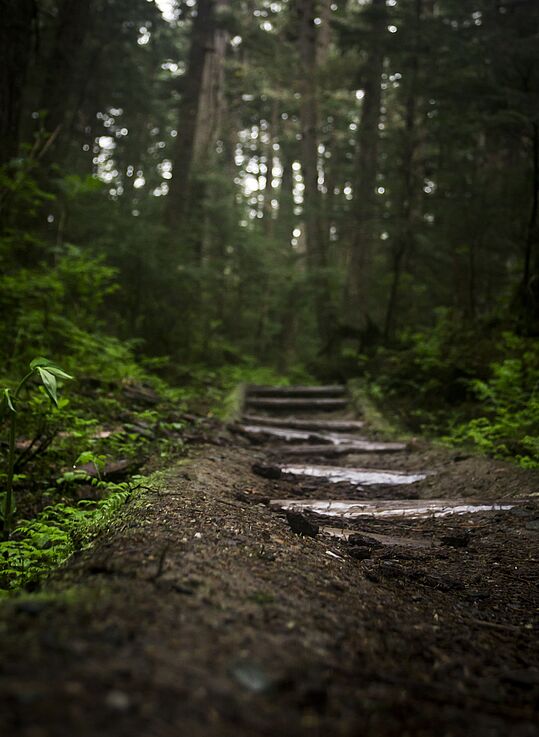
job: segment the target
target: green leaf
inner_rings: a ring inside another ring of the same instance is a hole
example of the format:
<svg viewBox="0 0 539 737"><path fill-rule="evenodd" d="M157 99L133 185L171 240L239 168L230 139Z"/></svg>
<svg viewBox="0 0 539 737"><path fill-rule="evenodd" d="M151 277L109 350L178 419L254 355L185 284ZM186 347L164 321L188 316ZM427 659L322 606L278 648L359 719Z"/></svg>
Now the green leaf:
<svg viewBox="0 0 539 737"><path fill-rule="evenodd" d="M72 380L75 378L68 374L58 367L52 364L47 367L47 371L51 373L58 378L68 380Z"/></svg>
<svg viewBox="0 0 539 737"><path fill-rule="evenodd" d="M30 367L33 370L40 368L45 368L50 373L59 378L68 380L72 380L74 377L68 374L62 369L53 362L48 359L44 357L37 357L31 362Z"/></svg>
<svg viewBox="0 0 539 737"><path fill-rule="evenodd" d="M30 364L30 369L35 369L39 367L45 367L49 366L54 365L50 360L44 357L36 357Z"/></svg>
<svg viewBox="0 0 539 737"><path fill-rule="evenodd" d="M4 397L4 400L8 408L11 412L16 413L16 411L14 407L10 393L10 390L6 388L3 393Z"/></svg>
<svg viewBox="0 0 539 737"><path fill-rule="evenodd" d="M55 375L51 373L48 369L38 366L37 365L36 369L43 383L46 392L51 400L55 406L58 406L57 387L57 383Z"/></svg>

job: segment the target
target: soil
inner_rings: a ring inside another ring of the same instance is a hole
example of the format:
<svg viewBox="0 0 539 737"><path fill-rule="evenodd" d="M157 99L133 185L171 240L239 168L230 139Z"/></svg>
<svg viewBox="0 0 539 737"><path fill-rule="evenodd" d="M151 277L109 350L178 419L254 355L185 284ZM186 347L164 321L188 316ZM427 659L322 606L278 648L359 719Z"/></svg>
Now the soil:
<svg viewBox="0 0 539 737"><path fill-rule="evenodd" d="M14 737L192 737L339 736L534 737L539 734L539 672L537 563L539 536L538 475L508 465L415 443L407 452L360 455L321 461L327 465L434 472L413 486L357 488L316 479L264 478L259 470L280 460L270 446L250 445L247 439L220 429L212 442L192 448L190 462L168 470L152 490L130 501L110 530L51 577L41 594L12 600L0 608L0 733ZM440 517L345 520L309 515L288 515L270 506L270 499L459 499L515 502L511 510ZM351 532L349 541L329 535L326 526Z"/></svg>

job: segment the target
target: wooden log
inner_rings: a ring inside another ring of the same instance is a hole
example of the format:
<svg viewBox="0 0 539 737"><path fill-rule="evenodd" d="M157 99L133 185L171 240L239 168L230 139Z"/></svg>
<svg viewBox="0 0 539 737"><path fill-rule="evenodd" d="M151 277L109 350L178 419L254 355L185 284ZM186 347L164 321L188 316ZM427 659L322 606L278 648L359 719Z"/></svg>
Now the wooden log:
<svg viewBox="0 0 539 737"><path fill-rule="evenodd" d="M252 385L247 388L247 396L284 398L289 397L303 398L330 397L343 397L346 393L346 388L341 385L309 386L298 386L300 385L278 387L274 386Z"/></svg>
<svg viewBox="0 0 539 737"><path fill-rule="evenodd" d="M320 445L296 445L292 447L286 446L281 446L271 449L277 454L281 454L289 456L302 456L306 457L311 456L338 457L352 454L371 453L389 453L406 451L407 447L404 443L387 443L371 441L358 441L348 444L332 445L328 444Z"/></svg>
<svg viewBox="0 0 539 737"><path fill-rule="evenodd" d="M259 441L273 440L277 440L288 443L302 443L307 442L327 443L331 444L333 441L330 437L320 433L316 433L289 428L261 426L253 425L233 425L230 429L234 432L241 434Z"/></svg>
<svg viewBox="0 0 539 737"><path fill-rule="evenodd" d="M326 420L304 419L289 417L277 418L261 415L250 415L246 414L241 418L244 422L249 424L288 428L303 430L307 430L337 432L354 432L363 429L365 424L363 421L345 420Z"/></svg>
<svg viewBox="0 0 539 737"><path fill-rule="evenodd" d="M348 402L344 399L332 398L313 399L295 398L286 399L276 398L248 398L246 402L247 407L277 411L291 411L298 410L314 412L342 410L346 408Z"/></svg>

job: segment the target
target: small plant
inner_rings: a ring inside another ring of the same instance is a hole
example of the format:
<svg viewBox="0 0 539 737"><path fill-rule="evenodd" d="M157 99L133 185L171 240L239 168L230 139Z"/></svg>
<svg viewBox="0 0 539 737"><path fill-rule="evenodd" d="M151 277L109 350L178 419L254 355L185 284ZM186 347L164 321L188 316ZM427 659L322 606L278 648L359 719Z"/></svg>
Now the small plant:
<svg viewBox="0 0 539 737"><path fill-rule="evenodd" d="M7 469L7 478L6 489L3 495L1 507L2 527L4 539L8 539L11 532L15 505L13 489L15 461L16 433L19 401L22 391L33 378L37 378L42 384L49 399L54 406L58 407L57 384L57 379L68 380L74 378L46 358L38 357L30 363L29 370L13 392L8 388L4 388L2 392L2 403L0 407L0 416L7 413L9 417L9 439Z"/></svg>

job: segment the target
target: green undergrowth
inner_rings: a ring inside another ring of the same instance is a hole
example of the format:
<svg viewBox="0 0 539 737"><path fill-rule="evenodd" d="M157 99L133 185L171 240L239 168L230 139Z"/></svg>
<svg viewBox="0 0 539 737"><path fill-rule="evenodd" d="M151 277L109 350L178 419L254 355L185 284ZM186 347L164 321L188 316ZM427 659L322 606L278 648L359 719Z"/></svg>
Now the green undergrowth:
<svg viewBox="0 0 539 737"><path fill-rule="evenodd" d="M394 440L396 435L400 437L406 436L410 432L394 417L390 418L382 409L372 396L372 387L362 379L352 379L347 384L351 402L355 412L365 421L369 428L385 439Z"/></svg>
<svg viewBox="0 0 539 737"><path fill-rule="evenodd" d="M97 502L80 501L75 505L60 503L48 506L31 520L21 520L9 540L0 542L0 599L28 585L35 584L70 557L72 553L90 543L97 533L104 528L145 480L143 477L135 477L128 483L107 485L106 496Z"/></svg>
<svg viewBox="0 0 539 737"><path fill-rule="evenodd" d="M363 360L364 381L367 395L392 422L410 432L421 434L449 445L468 447L472 451L515 463L525 468L539 468L539 341L535 338L521 336L494 323L473 327L464 327L451 318L450 313L442 313L434 329L401 336L401 343L391 348L379 349L375 356Z"/></svg>
<svg viewBox="0 0 539 737"><path fill-rule="evenodd" d="M18 443L14 489L17 506L14 512L14 528L9 539L0 541L0 597L36 586L43 577L69 557L73 551L87 544L115 515L136 490L147 483L140 474L154 473L185 457L191 436L203 428L205 421L213 418L230 419L240 406L241 393L237 388L250 383L284 384L306 378L300 371L286 378L271 369L258 367L254 358L216 368L197 365L177 367L166 360L137 358L134 345L102 336L87 334L84 340L102 351L102 356L88 361L67 353L59 358L76 378L62 386L58 406L51 406L45 391L34 382L21 397L17 439ZM7 479L8 431L6 419L0 419L0 491ZM8 375L0 380L1 385L12 386L16 381ZM114 476L117 463L122 464L120 479Z"/></svg>

